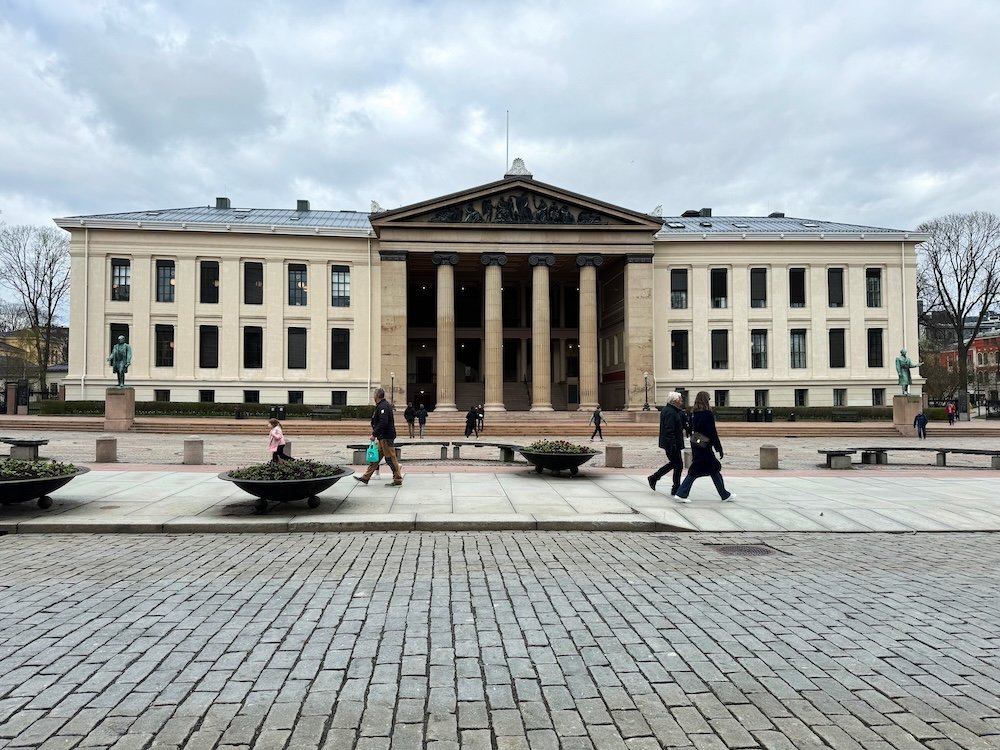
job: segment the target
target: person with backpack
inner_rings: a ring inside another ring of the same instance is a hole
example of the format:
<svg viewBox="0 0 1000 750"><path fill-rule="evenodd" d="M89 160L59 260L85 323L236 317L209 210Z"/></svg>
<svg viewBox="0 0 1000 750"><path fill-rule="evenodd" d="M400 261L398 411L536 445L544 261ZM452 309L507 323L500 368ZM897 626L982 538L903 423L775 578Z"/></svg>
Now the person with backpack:
<svg viewBox="0 0 1000 750"><path fill-rule="evenodd" d="M428 416L427 410L421 402L416 410L416 414L419 430L419 437L423 440L425 433L425 429Z"/></svg>
<svg viewBox="0 0 1000 750"><path fill-rule="evenodd" d="M603 442L602 424L605 420L599 404L597 406L590 419L589 424L594 424L594 430L589 441L593 441L595 436L599 436L599 440Z"/></svg>

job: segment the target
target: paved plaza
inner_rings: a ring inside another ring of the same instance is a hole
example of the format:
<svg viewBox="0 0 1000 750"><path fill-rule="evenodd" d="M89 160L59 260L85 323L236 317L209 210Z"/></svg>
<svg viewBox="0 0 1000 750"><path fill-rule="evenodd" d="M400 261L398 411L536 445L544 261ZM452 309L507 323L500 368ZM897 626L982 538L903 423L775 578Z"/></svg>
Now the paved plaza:
<svg viewBox="0 0 1000 750"><path fill-rule="evenodd" d="M785 748L946 749L1000 748L1000 546L990 534L792 534L750 535L519 532L377 533L241 535L8 535L0 538L0 748L154 748L523 749ZM728 557L714 545L762 542L779 552L761 557Z"/></svg>

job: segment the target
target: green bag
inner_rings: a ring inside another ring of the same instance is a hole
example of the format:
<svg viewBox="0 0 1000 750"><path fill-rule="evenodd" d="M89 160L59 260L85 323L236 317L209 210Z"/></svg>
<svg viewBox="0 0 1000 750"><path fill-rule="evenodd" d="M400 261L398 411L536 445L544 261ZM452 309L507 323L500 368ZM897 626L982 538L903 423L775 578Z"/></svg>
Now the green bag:
<svg viewBox="0 0 1000 750"><path fill-rule="evenodd" d="M369 463L379 463L380 457L377 442L372 440L366 452L366 461Z"/></svg>

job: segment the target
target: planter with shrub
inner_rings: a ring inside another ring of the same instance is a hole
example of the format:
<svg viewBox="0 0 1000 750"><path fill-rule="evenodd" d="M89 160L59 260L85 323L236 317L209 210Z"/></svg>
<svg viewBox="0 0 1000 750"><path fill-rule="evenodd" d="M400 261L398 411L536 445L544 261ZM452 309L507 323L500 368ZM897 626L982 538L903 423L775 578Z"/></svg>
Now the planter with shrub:
<svg viewBox="0 0 1000 750"><path fill-rule="evenodd" d="M261 513L266 511L269 502L288 502L307 499L308 507L317 508L320 502L318 494L327 489L340 479L354 472L344 467L307 460L290 460L278 463L265 463L243 467L218 474L220 479L233 482L236 486L256 497L255 510Z"/></svg>
<svg viewBox="0 0 1000 750"><path fill-rule="evenodd" d="M38 461L25 461L13 459L0 460L0 504L7 505L37 499L38 508L45 509L51 507L53 500L47 495L66 484L76 477L88 472L88 468L48 460Z"/></svg>
<svg viewBox="0 0 1000 750"><path fill-rule="evenodd" d="M537 473L541 473L546 469L557 475L562 471L568 471L571 477L578 474L580 466L591 459L598 451L586 446L575 444L560 440L554 441L538 441L518 449L522 456L534 466Z"/></svg>

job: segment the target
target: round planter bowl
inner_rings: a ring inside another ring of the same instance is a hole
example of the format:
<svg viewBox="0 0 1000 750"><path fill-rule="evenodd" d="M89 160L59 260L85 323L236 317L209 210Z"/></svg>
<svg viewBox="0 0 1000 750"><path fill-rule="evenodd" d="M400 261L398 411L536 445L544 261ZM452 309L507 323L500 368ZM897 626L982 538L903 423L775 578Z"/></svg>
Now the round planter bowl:
<svg viewBox="0 0 1000 750"><path fill-rule="evenodd" d="M52 499L47 495L68 483L74 478L90 471L90 469L83 467L78 467L74 473L53 477L47 477L12 480L0 480L0 504L6 505L36 499L39 508L46 509L52 505Z"/></svg>
<svg viewBox="0 0 1000 750"><path fill-rule="evenodd" d="M535 467L536 473L541 473L547 469L556 474L564 470L568 471L572 477L578 473L580 466L594 457L596 453L577 454L563 453L541 453L519 449L522 456Z"/></svg>
<svg viewBox="0 0 1000 750"><path fill-rule="evenodd" d="M237 487L258 498L254 508L259 512L265 512L268 502L289 502L306 499L310 508L318 507L319 501L318 494L327 489L339 480L353 473L352 471L343 467L338 467L338 473L323 477L304 479L274 480L260 480L238 479L231 477L228 472L219 473L218 477L223 480L233 482Z"/></svg>

